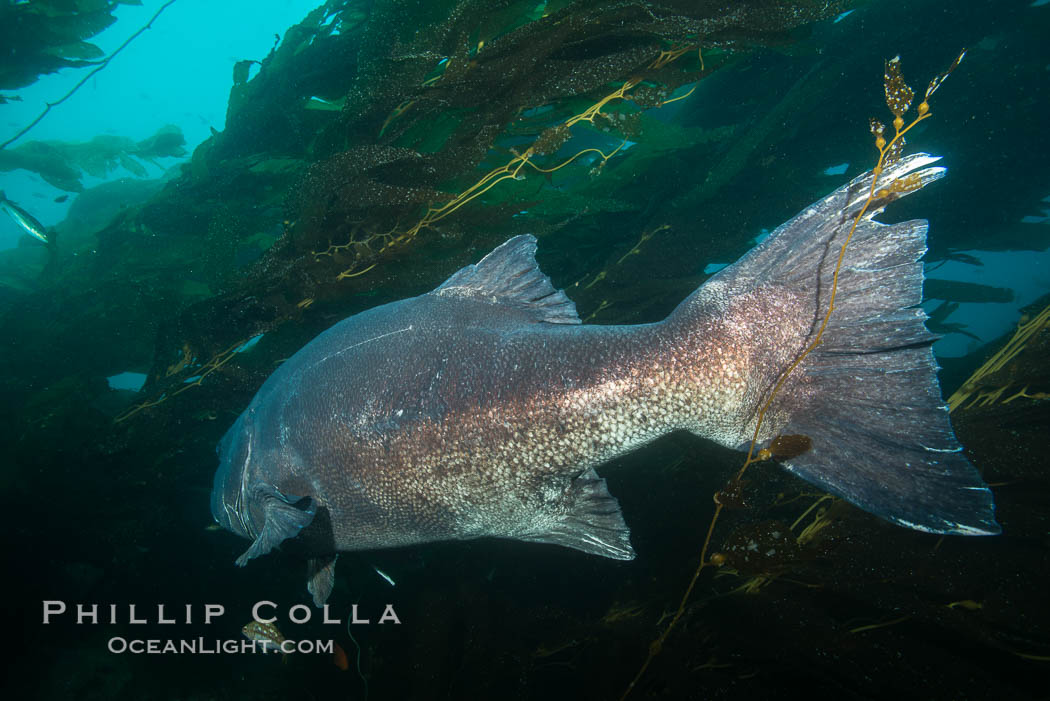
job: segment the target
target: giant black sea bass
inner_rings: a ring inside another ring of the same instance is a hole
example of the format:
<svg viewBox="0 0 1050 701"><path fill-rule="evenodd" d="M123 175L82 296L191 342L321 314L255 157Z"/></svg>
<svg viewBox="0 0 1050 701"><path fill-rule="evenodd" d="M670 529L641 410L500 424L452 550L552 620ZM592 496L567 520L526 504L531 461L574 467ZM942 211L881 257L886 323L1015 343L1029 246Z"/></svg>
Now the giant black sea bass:
<svg viewBox="0 0 1050 701"><path fill-rule="evenodd" d="M274 372L222 440L210 508L218 524L252 541L239 566L296 537L311 543L308 588L319 606L332 590L336 552L496 536L563 546L623 561L635 557L619 504L597 472L603 463L680 428L734 449L748 448L759 410L784 370L808 348L825 315L839 249L870 191L881 195L860 219L842 264L834 310L821 342L802 362L774 398L758 436L760 448L779 435L802 434L812 439L810 449L781 463L786 470L891 522L932 533L973 535L998 533L991 493L960 450L941 396L921 302L926 223L918 220L886 225L872 219L891 200L905 195L890 184L908 175L923 186L945 174L928 155L916 154L886 167L873 189L869 172L804 210L738 261L712 277L659 323L618 326L582 325L570 298L554 288L535 263L536 238L514 237L428 294L374 308L344 320L314 339Z"/></svg>

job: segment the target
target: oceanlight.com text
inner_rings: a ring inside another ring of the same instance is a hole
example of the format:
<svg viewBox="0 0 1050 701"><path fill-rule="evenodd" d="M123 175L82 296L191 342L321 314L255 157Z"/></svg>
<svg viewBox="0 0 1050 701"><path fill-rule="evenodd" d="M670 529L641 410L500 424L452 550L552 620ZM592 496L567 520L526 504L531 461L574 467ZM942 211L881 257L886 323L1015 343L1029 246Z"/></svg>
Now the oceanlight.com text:
<svg viewBox="0 0 1050 701"><path fill-rule="evenodd" d="M196 638L179 640L167 639L128 639L118 636L110 639L107 644L108 651L115 654L248 654L270 653L331 654L335 651L333 640L284 640L279 645L250 640Z"/></svg>

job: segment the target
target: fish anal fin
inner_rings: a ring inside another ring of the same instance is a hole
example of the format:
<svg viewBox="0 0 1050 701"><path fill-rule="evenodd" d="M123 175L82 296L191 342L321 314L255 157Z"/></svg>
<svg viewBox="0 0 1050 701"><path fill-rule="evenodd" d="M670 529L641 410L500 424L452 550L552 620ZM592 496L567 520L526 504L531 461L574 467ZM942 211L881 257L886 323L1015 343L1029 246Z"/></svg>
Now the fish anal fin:
<svg viewBox="0 0 1050 701"><path fill-rule="evenodd" d="M307 588L312 597L314 605L321 608L329 597L334 587L335 581L334 568L339 554L334 554L323 558L311 558L308 562L308 579Z"/></svg>
<svg viewBox="0 0 1050 701"><path fill-rule="evenodd" d="M622 560L634 560L635 554L630 542L630 532L624 520L618 501L608 491L605 480L597 475L593 468L589 468L573 481L572 489L576 497L573 509L545 532L517 537L522 540L560 545L607 558Z"/></svg>
<svg viewBox="0 0 1050 701"><path fill-rule="evenodd" d="M467 266L458 271L432 293L444 297L460 297L514 308L528 313L536 322L562 324L581 324L574 303L563 292L554 288L549 278L540 269L535 259L537 239L530 235L519 235L510 239L495 249L476 264Z"/></svg>

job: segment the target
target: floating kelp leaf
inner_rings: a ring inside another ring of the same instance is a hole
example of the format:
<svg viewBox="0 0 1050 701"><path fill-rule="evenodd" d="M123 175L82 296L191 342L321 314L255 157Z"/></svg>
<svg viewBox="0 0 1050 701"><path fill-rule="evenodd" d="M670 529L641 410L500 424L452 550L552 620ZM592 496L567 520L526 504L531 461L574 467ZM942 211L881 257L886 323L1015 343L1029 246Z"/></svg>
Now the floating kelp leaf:
<svg viewBox="0 0 1050 701"><path fill-rule="evenodd" d="M72 4L78 13L88 13L97 12L106 9L109 4L107 0L73 0ZM67 2L66 4L71 4Z"/></svg>
<svg viewBox="0 0 1050 701"><path fill-rule="evenodd" d="M41 75L55 72L63 68L96 65L94 61L88 62L84 59L96 59L102 56L102 52L86 40L112 24L117 19L111 14L117 5L103 0L55 1L35 0L31 2L8 2L0 4L0 43L4 50L4 61L0 68L0 89L12 89L32 84Z"/></svg>
<svg viewBox="0 0 1050 701"><path fill-rule="evenodd" d="M885 63L884 84L887 105L893 114L898 118L902 118L909 108L915 92L904 82L900 72L900 57L896 56Z"/></svg>
<svg viewBox="0 0 1050 701"><path fill-rule="evenodd" d="M93 44L80 41L50 47L47 52L52 55L64 58L79 59L93 59L103 57L104 53L100 48Z"/></svg>
<svg viewBox="0 0 1050 701"><path fill-rule="evenodd" d="M167 157L182 157L186 155L185 146L185 138L180 128L174 125L167 125L162 127L153 135L137 143L133 155L146 159L151 159Z"/></svg>
<svg viewBox="0 0 1050 701"><path fill-rule="evenodd" d="M149 176L145 167L133 158L130 157L124 154L120 154L119 159L121 166L136 176L144 178Z"/></svg>
<svg viewBox="0 0 1050 701"><path fill-rule="evenodd" d="M22 169L34 172L54 186L67 191L78 192L84 190L79 178L84 174L102 178L119 165L142 178L148 175L142 165L128 156L152 162L155 158L185 156L185 140L180 129L170 125L160 129L156 134L137 143L128 138L109 134L97 136L86 142L30 141L13 148L0 150L0 171Z"/></svg>
<svg viewBox="0 0 1050 701"><path fill-rule="evenodd" d="M924 291L926 299L939 299L960 302L977 302L1008 303L1014 300L1014 292L1007 288L1000 288L974 283L951 280L937 279L927 279L924 284Z"/></svg>
<svg viewBox="0 0 1050 701"><path fill-rule="evenodd" d="M81 169L71 165L69 156L60 147L60 142L51 142L29 141L14 148L0 149L0 172L11 171L21 169L36 173L48 183L59 189L71 192L81 192L84 188L80 181Z"/></svg>
<svg viewBox="0 0 1050 701"><path fill-rule="evenodd" d="M233 69L233 81L236 86L247 82L249 78L251 66L260 62L251 60L250 60L242 60L235 63Z"/></svg>
<svg viewBox="0 0 1050 701"><path fill-rule="evenodd" d="M109 171L121 164L121 156L135 149L135 142L128 138L110 134L103 134L95 137L86 143L70 144L65 150L72 163L91 176L103 179Z"/></svg>
<svg viewBox="0 0 1050 701"><path fill-rule="evenodd" d="M395 142L395 146L411 148L420 153L435 153L441 151L449 139L456 131L463 120L463 114L447 112L435 116L432 120L417 123L405 131Z"/></svg>

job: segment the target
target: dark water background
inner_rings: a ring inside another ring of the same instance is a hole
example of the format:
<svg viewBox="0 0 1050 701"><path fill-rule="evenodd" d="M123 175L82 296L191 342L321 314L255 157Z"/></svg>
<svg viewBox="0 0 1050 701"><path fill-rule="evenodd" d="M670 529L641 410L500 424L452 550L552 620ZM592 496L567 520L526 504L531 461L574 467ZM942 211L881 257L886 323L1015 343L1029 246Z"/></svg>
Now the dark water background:
<svg viewBox="0 0 1050 701"><path fill-rule="evenodd" d="M27 245L7 254L0 269L20 283L0 285L0 439L4 454L0 479L7 571L3 630L17 647L4 680L11 698L365 698L391 698L617 698L627 687L692 577L717 492L742 462L742 455L675 434L602 470L630 525L637 560L617 563L550 546L491 540L342 555L331 605L344 624L353 603L374 620L391 603L402 623L353 627L358 650L342 625L288 623L287 608L307 602L304 563L279 553L240 569L232 565L245 543L206 528L215 444L275 365L340 318L376 304L424 292L510 235L533 230L540 235L539 263L592 323L636 323L660 319L705 278L705 265L735 261L759 236L874 162L868 116L889 121L882 94L882 60L900 53L906 78L919 91L966 46L968 57L930 102L934 116L913 133L910 148L944 156L950 176L888 211L883 219L927 218L931 267L959 253L1011 252L1025 279L994 286L1032 286L1031 259L1048 248L1048 223L1021 221L1050 207L1047 137L1050 8L1027 2L940 2L864 3L846 17L728 30L705 42L705 75L692 95L654 114L632 148L593 177L584 166L503 184L408 244L379 252L381 227L417 215L433 189L458 193L537 134L519 121L478 152L469 140L428 141L445 111L412 92L424 75L398 82L381 62L368 64L368 23L390 22L404 42L448 13L451 3L329 3L330 10L367 17L355 30L306 42L294 29L252 82L233 87L227 130L205 143L171 181L135 194L90 232L83 217L65 222L57 259ZM820 535L749 570L704 572L682 620L632 694L633 698L768 698L806 694L853 698L1045 698L1050 615L1045 593L1048 556L1047 401L1011 394L1050 392L1045 331L982 389L1011 388L996 400L952 412L957 434L995 492L1002 537L942 538L896 528L840 502L828 502ZM337 641L350 657L350 670L339 670L328 655L156 655L110 654L110 638L235 639L261 599L276 601L287 637ZM745 507L724 513L713 536L715 551L794 524L819 497L813 489L765 464L750 470ZM565 78L557 104L572 115L598 100L631 75L630 52L653 55L642 39L604 34L590 43L576 41L548 54L566 76L621 70L618 82L586 87ZM41 624L42 600L121 605L115 625ZM1007 340L981 337L968 354L940 358L946 398ZM501 69L521 91L541 89L511 73L546 36L538 30ZM421 124L384 121L408 94L432 112ZM503 129L521 105L479 78ZM126 370L149 375L139 395L111 389L105 379ZM616 148L616 130L576 132L570 145ZM343 114L300 108L309 95L349 101ZM194 623L156 624L157 603L179 614L192 603ZM978 309L1019 321L1017 306L986 301ZM355 239L372 244L317 258L310 252ZM222 604L227 613L208 627L199 623L206 603ZM402 151L353 151L364 145L424 153L419 167ZM260 333L264 337L247 353L222 354ZM129 625L128 602L152 622ZM961 320L947 316L941 333L959 334ZM931 304L969 300L958 288ZM844 176L826 176L824 168L848 162ZM600 16L612 3L581 3Z"/></svg>

